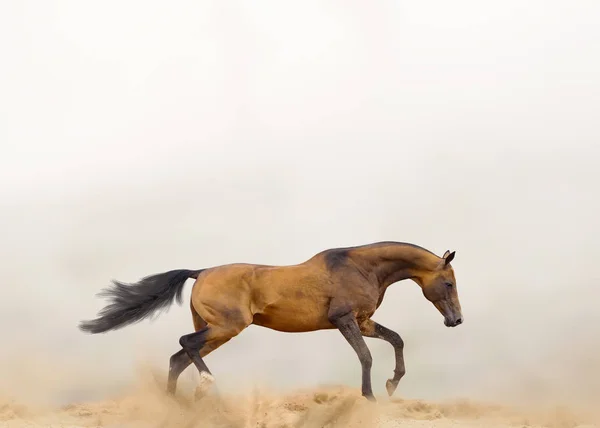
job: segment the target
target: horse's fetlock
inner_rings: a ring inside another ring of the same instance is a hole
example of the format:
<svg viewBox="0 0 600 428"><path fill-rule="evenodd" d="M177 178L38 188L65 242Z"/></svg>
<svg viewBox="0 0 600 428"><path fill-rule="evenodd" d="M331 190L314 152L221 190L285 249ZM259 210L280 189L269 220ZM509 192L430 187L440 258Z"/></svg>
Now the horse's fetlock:
<svg viewBox="0 0 600 428"><path fill-rule="evenodd" d="M406 374L406 370L405 367L402 367L394 370L395 378L399 380L400 379Z"/></svg>

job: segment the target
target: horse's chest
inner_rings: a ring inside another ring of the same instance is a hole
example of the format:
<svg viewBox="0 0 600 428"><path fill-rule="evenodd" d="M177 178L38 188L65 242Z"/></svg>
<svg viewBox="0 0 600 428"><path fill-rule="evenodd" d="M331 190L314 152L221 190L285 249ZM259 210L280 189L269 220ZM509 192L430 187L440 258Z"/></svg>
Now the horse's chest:
<svg viewBox="0 0 600 428"><path fill-rule="evenodd" d="M376 306L376 310L382 303L384 298L385 292L385 290L379 294L379 295Z"/></svg>

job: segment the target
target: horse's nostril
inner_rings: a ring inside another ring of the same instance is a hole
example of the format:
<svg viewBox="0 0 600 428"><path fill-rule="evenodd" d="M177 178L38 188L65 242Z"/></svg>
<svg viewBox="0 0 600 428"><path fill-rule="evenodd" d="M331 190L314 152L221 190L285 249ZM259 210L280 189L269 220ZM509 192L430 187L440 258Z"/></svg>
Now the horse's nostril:
<svg viewBox="0 0 600 428"><path fill-rule="evenodd" d="M458 325L462 324L463 321L462 318L458 318L456 321L456 325Z"/></svg>

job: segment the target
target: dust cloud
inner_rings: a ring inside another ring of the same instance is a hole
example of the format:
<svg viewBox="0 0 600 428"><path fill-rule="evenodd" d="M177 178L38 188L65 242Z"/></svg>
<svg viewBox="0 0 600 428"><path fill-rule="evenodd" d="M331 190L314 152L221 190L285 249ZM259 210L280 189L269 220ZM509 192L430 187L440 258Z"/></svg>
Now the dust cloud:
<svg viewBox="0 0 600 428"><path fill-rule="evenodd" d="M397 426L573 426L598 422L597 401L600 394L600 276L598 272L600 130L596 116L600 109L599 4L591 1L428 2L254 2L250 3L186 2L173 5L157 2L3 2L0 6L0 165L2 292L0 299L0 426L87 426L129 424L173 426ZM383 240L411 241L437 253L456 249L455 267L465 324L450 330L413 282L393 284L374 319L404 337L407 372L391 402L383 388L395 365L389 344L367 339L374 358L373 383L380 404L370 407L359 398L360 372L357 357L338 332L284 334L252 326L205 359L217 380L219 395L191 405L197 374L190 368L181 376L179 404L169 401L162 392L170 355L178 350L178 338L193 329L187 303L149 321L104 335L88 336L76 329L79 320L92 318L105 303L94 295L113 278L132 282L145 275L180 268L196 269L237 261L277 264L298 263L326 248Z"/></svg>

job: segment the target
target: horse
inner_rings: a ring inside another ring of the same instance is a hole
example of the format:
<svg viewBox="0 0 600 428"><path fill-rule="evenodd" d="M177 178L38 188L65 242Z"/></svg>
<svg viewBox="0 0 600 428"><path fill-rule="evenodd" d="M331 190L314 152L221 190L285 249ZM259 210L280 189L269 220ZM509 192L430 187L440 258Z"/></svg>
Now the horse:
<svg viewBox="0 0 600 428"><path fill-rule="evenodd" d="M376 401L372 391L371 378L372 357L364 338L376 338L389 342L395 350L395 366L393 378L386 380L386 391L391 398L406 370L403 353L404 345L401 335L370 319L383 301L386 290L392 284L409 278L420 287L424 296L443 315L445 327L456 327L464 321L458 296L455 275L451 264L456 252L446 251L442 257L417 245L401 242L385 241L351 247L326 249L299 264L282 266L241 263L226 264L199 270L179 269L144 277L136 283L129 284L113 280L111 285L97 295L110 297L112 302L99 311L96 319L78 323L80 330L91 334L106 333L141 321L155 312L167 309L175 300L181 306L183 289L187 279L196 279L191 292L190 303L194 332L181 336L179 342L181 349L170 357L166 393L175 396L178 377L193 362L203 380L215 381L203 358L239 334L248 326L255 325L281 332L294 333L337 329L356 352L362 369L361 395L370 401Z"/></svg>

